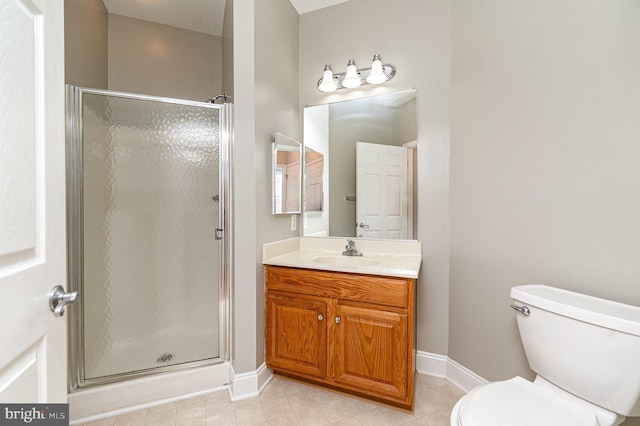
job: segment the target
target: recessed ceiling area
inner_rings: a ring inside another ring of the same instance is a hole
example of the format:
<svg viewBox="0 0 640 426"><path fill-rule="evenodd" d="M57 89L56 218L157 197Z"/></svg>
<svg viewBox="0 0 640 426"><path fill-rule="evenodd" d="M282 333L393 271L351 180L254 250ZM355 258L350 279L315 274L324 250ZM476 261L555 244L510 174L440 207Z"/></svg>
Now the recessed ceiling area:
<svg viewBox="0 0 640 426"><path fill-rule="evenodd" d="M103 0L106 8L109 13L158 23L189 30L218 36L222 35L225 5L226 0ZM298 14L302 14L348 1L349 0L290 0Z"/></svg>

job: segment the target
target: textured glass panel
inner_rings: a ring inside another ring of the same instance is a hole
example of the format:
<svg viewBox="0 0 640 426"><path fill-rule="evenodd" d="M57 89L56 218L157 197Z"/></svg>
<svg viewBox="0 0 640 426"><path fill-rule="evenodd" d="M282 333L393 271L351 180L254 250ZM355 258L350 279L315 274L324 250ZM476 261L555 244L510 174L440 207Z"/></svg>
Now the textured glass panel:
<svg viewBox="0 0 640 426"><path fill-rule="evenodd" d="M214 239L218 219L218 109L93 94L83 94L83 209L84 279L83 295L84 311L85 379L149 369L157 366L176 364L219 357L218 292L218 242Z"/></svg>

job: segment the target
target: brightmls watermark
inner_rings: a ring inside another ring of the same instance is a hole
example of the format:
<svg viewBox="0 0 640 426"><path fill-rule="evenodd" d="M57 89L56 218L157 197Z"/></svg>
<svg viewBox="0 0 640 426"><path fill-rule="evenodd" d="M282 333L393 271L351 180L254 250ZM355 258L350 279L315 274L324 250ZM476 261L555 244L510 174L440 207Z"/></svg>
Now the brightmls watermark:
<svg viewBox="0 0 640 426"><path fill-rule="evenodd" d="M37 426L69 426L69 404L0 404L0 426L32 425Z"/></svg>

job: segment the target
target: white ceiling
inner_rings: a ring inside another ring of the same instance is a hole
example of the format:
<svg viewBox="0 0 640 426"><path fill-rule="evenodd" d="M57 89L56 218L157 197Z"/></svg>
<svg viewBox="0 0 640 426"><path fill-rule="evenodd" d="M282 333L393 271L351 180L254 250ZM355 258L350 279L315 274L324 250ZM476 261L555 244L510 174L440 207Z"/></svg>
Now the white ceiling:
<svg viewBox="0 0 640 426"><path fill-rule="evenodd" d="M225 4L225 0L103 0L105 6L110 13L163 24L199 32L220 36L222 35ZM349 0L290 0L299 14L306 13L348 1Z"/></svg>
<svg viewBox="0 0 640 426"><path fill-rule="evenodd" d="M345 2L349 0L290 0L290 1L300 15L309 12L327 7Z"/></svg>

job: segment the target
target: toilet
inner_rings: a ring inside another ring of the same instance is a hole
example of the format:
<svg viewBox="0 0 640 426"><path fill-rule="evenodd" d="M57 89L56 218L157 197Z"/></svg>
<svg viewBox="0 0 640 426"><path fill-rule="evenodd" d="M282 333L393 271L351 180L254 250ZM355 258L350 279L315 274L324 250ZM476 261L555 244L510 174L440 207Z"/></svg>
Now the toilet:
<svg viewBox="0 0 640 426"><path fill-rule="evenodd" d="M533 382L517 377L476 387L458 401L452 410L451 426L615 426L623 422L626 417L640 416L640 307L628 305L543 285L525 285L512 288L511 294L522 341L530 367L537 374Z"/></svg>

